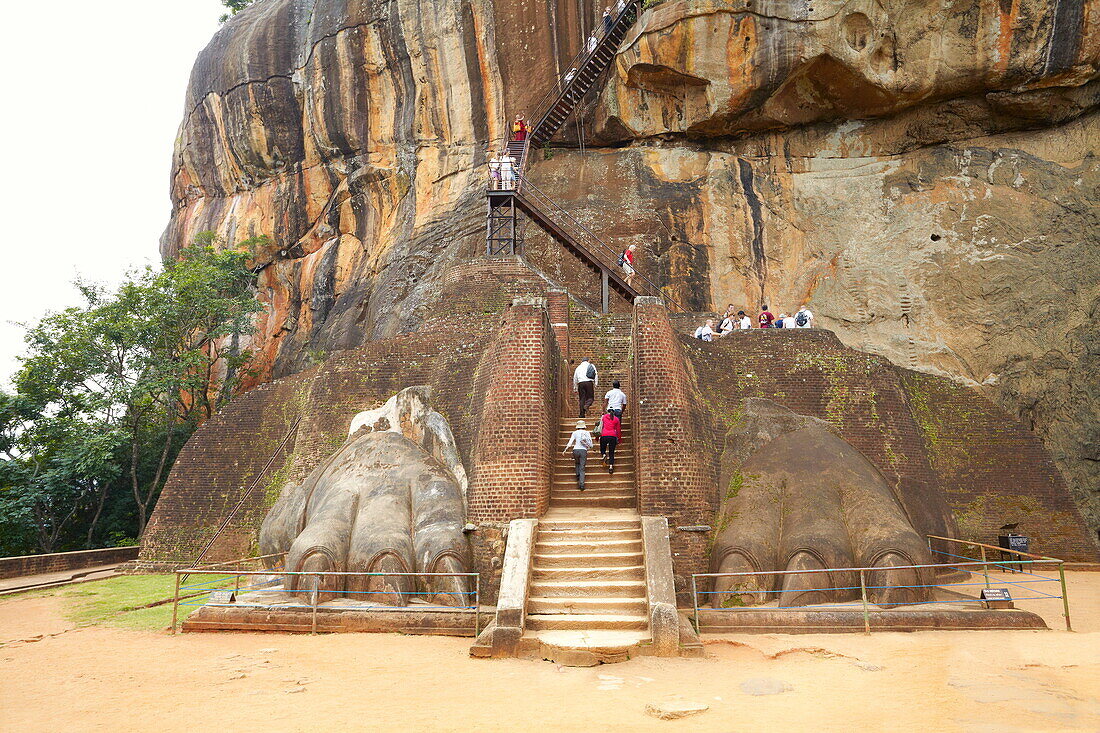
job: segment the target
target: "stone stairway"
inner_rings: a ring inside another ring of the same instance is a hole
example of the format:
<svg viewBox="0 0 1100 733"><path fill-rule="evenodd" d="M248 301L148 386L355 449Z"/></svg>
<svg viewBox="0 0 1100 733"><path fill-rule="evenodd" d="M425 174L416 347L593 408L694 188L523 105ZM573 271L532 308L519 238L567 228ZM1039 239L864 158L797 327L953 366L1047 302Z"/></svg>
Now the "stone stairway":
<svg viewBox="0 0 1100 733"><path fill-rule="evenodd" d="M622 436L616 451L615 473L609 474L606 464L599 457L598 442L589 452L586 474L586 488L583 493L577 489L572 451L562 454L578 419L574 417L562 417L560 424L551 484L550 507L576 507L635 508L635 459L629 418L624 414ZM585 420L589 429L594 428L595 420L591 416Z"/></svg>
<svg viewBox="0 0 1100 733"><path fill-rule="evenodd" d="M532 573L527 604L526 641L539 655L565 664L611 662L627 660L639 646L650 640L641 519L637 512L634 481L635 468L629 421L624 417L623 437L616 455L616 472L609 474L596 449L590 450L585 492L577 490L572 455L561 455L578 418L564 415L561 419L549 510L539 521L532 559ZM585 422L592 428L592 417Z"/></svg>

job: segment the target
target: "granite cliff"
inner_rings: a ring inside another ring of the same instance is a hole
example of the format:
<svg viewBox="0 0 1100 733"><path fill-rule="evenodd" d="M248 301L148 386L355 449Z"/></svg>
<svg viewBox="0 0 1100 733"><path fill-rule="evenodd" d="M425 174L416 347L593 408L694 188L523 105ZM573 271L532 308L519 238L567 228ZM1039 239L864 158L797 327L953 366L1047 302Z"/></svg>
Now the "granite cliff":
<svg viewBox="0 0 1100 733"><path fill-rule="evenodd" d="M1030 424L1050 449L1093 528L1100 520L1100 256L1098 252L1100 3L1081 0L856 1L670 0L646 10L620 49L615 66L583 111L584 125L562 131L557 147L532 166L530 177L599 233L618 244L639 243L642 272L656 277L671 297L694 311L768 303L775 312L807 303L844 342L908 367L970 383ZM161 244L167 258L198 231L216 230L228 243L266 233L273 246L256 254L267 309L254 340L261 381L298 372L325 353L406 332L447 307L434 299L447 268L479 250L483 234L482 167L489 144L502 138L505 118L532 105L566 67L598 12L591 3L534 5L503 0L389 0L262 0L221 29L195 64L171 182L175 213ZM531 256L551 277L569 286L577 276L535 237Z"/></svg>

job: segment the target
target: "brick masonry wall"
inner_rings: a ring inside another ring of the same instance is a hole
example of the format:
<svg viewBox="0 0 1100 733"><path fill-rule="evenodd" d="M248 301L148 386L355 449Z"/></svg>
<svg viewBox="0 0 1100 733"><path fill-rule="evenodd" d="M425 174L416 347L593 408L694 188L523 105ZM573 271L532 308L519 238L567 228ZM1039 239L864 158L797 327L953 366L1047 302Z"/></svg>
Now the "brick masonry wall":
<svg viewBox="0 0 1100 733"><path fill-rule="evenodd" d="M546 309L532 304L518 304L507 310L497 338L488 353L488 378L484 388L485 404L477 439L474 479L471 483L469 513L471 522L506 522L518 518L538 518L548 507L554 445L557 435L557 402L559 353Z"/></svg>
<svg viewBox="0 0 1100 733"><path fill-rule="evenodd" d="M113 548L37 555L8 557L0 558L0 579L14 578L42 574L78 570L93 567L127 562L137 558L139 550L137 546Z"/></svg>
<svg viewBox="0 0 1100 733"><path fill-rule="evenodd" d="M667 311L658 299L644 298L636 303L633 322L633 405L637 446L639 511L644 515L666 516L669 521L677 591L681 596L690 582L690 573L709 572L709 547L707 534L675 530L679 526L711 524L717 509L717 465L713 458L715 447L710 420L698 399L699 391L693 367L686 358Z"/></svg>
<svg viewBox="0 0 1100 733"><path fill-rule="evenodd" d="M299 417L313 370L256 388L225 406L197 430L177 458L143 537L140 561L171 561L185 564L196 560L205 545L214 537L219 525L255 482L259 482L240 512L208 553L207 560L228 560L252 555L256 546L253 522L266 511L271 484L288 452L279 450L295 420ZM259 475L273 455L277 460L266 474ZM286 450L294 450L293 436Z"/></svg>
<svg viewBox="0 0 1100 733"><path fill-rule="evenodd" d="M1020 422L986 400L978 391L950 381L910 370L899 370L933 467L958 519L960 537L996 545L1002 524L1019 523L1015 532L1030 536L1032 551L1075 561L1096 561L1099 553L1094 537L1089 533L1059 471L1037 437Z"/></svg>

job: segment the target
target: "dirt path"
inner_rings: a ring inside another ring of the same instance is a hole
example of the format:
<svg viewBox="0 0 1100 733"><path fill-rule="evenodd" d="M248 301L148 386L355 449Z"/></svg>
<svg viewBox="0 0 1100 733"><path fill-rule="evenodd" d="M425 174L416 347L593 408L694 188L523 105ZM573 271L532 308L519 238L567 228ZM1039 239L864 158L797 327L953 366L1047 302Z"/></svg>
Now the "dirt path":
<svg viewBox="0 0 1100 733"><path fill-rule="evenodd" d="M641 659L618 665L584 669L510 660L473 660L467 655L469 640L391 635L292 636L251 634L173 635L97 627L73 629L61 617L58 598L18 598L0 604L0 664L0 731L164 730L305 731L352 729L374 731L644 731L648 730L733 731L796 729L997 731L1100 730L1100 573L1080 573L1070 588L1079 632L945 632L791 636L761 635L710 641L706 660ZM677 696L710 705L710 711L684 721L663 722L645 715L645 705ZM10 640L61 632L31 643Z"/></svg>

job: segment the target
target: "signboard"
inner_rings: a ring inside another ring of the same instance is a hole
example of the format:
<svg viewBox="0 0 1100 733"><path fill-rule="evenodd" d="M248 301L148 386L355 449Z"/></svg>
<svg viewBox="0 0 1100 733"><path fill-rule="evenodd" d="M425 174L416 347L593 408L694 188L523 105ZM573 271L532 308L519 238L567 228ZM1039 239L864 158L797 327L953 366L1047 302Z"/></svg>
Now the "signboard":
<svg viewBox="0 0 1100 733"><path fill-rule="evenodd" d="M980 598L984 607L993 609L1004 608L1015 608L1008 590L1004 588L990 588L981 590Z"/></svg>
<svg viewBox="0 0 1100 733"><path fill-rule="evenodd" d="M235 602L235 592L231 590L216 590L211 592L206 604L218 605L231 604Z"/></svg>

